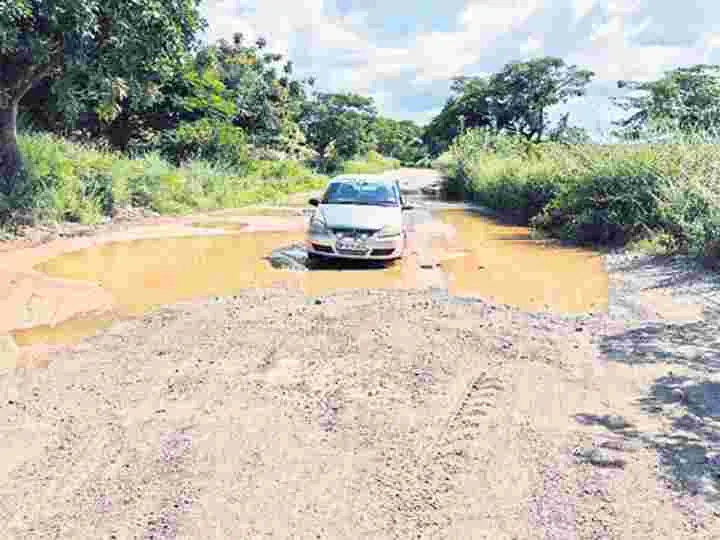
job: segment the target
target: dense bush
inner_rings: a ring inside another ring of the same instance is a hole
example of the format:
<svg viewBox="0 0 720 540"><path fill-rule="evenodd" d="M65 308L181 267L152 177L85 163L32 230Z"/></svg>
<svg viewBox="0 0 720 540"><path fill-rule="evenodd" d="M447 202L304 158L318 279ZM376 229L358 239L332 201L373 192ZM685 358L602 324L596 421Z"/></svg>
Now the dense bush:
<svg viewBox="0 0 720 540"><path fill-rule="evenodd" d="M621 244L642 238L660 237L668 249L712 257L720 256L720 147L713 142L677 136L640 144L588 145L570 145L551 143L530 146L512 137L471 130L456 140L448 152L439 159L436 165L447 173L452 192L497 210L517 214L529 223L554 235L584 243Z"/></svg>
<svg viewBox="0 0 720 540"><path fill-rule="evenodd" d="M186 162L194 160L203 160L239 168L249 161L249 150L243 130L225 121L210 120L206 118L193 122L183 122L175 129L164 132L160 139L160 149L162 154L166 159L179 166Z"/></svg>
<svg viewBox="0 0 720 540"><path fill-rule="evenodd" d="M248 161L241 171L225 163L196 160L188 162L181 167L174 165L155 152L135 160L121 154L72 143L52 135L21 135L19 142L25 160L28 194L21 207L30 210L35 219L43 221L73 221L85 223L97 222L105 216L111 216L117 208L130 206L145 207L161 213L180 213L198 209L203 210L244 205L276 198L281 195L322 186L325 180L300 164L292 161Z"/></svg>

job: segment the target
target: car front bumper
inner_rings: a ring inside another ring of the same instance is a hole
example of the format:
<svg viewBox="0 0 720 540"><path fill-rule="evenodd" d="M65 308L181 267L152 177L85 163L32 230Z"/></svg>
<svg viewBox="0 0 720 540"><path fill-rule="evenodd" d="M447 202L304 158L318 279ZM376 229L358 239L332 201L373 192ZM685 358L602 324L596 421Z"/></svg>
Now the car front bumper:
<svg viewBox="0 0 720 540"><path fill-rule="evenodd" d="M342 249L338 248L338 239L333 235L320 235L308 234L306 241L306 247L309 253L314 255L332 258L338 258L368 260L390 260L399 258L403 256L405 244L405 239L404 234L394 237L381 239L371 238L367 240L361 248L355 249Z"/></svg>

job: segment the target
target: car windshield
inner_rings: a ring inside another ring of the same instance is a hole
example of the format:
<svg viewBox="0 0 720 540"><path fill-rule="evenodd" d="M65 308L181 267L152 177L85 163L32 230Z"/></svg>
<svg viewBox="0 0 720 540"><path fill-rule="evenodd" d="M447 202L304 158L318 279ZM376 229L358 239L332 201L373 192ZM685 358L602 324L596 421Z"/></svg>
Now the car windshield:
<svg viewBox="0 0 720 540"><path fill-rule="evenodd" d="M323 204L351 204L362 205L395 206L399 204L398 196L395 189L391 185L382 182L364 181L343 181L331 183L327 190L323 199Z"/></svg>

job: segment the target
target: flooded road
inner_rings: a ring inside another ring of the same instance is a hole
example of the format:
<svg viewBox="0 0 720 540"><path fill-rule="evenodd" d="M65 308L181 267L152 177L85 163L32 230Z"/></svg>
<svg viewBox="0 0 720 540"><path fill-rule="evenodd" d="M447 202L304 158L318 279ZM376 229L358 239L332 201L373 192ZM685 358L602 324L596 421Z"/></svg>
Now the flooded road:
<svg viewBox="0 0 720 540"><path fill-rule="evenodd" d="M116 320L139 316L163 305L210 296L227 296L248 288L291 288L315 296L351 289L403 289L424 288L421 254L411 248L404 261L388 264L371 264L340 261L309 265L302 249L303 233L299 231L242 233L244 222L219 220L192 223L196 227L226 230L224 235L147 239L106 244L62 255L34 268L53 278L95 283L111 294L116 306L113 313L88 313L54 325L37 326L11 333L19 346L72 344L109 326ZM502 225L477 213L460 210L443 210L433 214L429 228L417 227L410 235L411 244L429 246L441 284L452 295L480 297L532 311L549 311L572 314L604 310L607 306L608 284L600 255L585 250L565 248L532 238L527 228Z"/></svg>
<svg viewBox="0 0 720 540"><path fill-rule="evenodd" d="M527 228L500 224L474 213L461 210L451 210L440 213L440 219L455 231L455 242L468 252L465 256L442 262L442 268L448 275L448 293L462 296L477 296L518 307L528 311L549 311L566 314L606 311L608 303L608 277L603 267L602 255L590 250L562 247L550 241L534 239Z"/></svg>

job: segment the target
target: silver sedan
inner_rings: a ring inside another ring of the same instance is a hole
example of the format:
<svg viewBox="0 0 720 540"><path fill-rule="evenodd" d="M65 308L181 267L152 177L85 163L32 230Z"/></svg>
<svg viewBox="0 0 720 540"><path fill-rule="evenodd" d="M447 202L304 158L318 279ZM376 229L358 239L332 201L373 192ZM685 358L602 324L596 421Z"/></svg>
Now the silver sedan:
<svg viewBox="0 0 720 540"><path fill-rule="evenodd" d="M402 257L405 249L406 234L403 228L403 211L413 208L404 203L398 181L384 178L368 176L340 176L332 179L321 199L311 199L310 204L317 207L309 222L306 242L309 255L314 258L324 257L375 260L390 260Z"/></svg>

